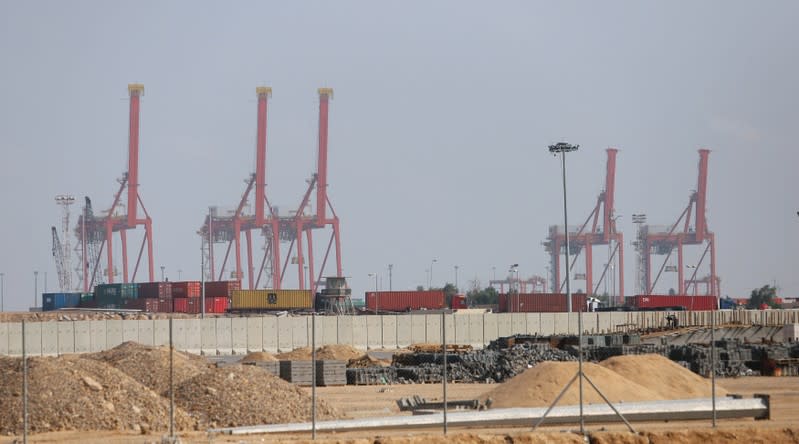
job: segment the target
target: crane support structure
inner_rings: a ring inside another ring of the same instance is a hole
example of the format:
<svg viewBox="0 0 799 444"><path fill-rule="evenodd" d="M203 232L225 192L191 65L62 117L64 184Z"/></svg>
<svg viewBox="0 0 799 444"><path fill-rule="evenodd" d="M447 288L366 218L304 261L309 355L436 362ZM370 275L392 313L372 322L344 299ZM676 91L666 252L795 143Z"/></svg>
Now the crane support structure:
<svg viewBox="0 0 799 444"><path fill-rule="evenodd" d="M113 284L118 271L115 265L113 234L119 232L122 266L122 283L135 282L146 246L148 271L147 279L153 282L155 278L152 241L153 237L152 220L143 204L139 191L139 158L140 98L144 93L144 86L140 84L129 84L129 124L128 169L118 181L119 185L112 204L103 215L95 216L91 210L88 198L75 230L83 254L81 262L82 271L83 290L88 292L96 282L104 281ZM128 231L144 226L144 233L132 272L129 273ZM100 270L100 259L104 249L106 256L106 270ZM123 209L122 198L126 190L127 207ZM144 217L139 217L139 206ZM89 255L90 251L96 253L96 257Z"/></svg>
<svg viewBox="0 0 799 444"><path fill-rule="evenodd" d="M569 227L569 251L573 267L583 250L585 250L585 272L586 290L588 294L597 294L600 286L609 276L617 290L610 296L617 296L623 302L624 290L623 234L616 229L615 200L615 177L617 148L606 149L607 157L605 187L600 193L595 206L583 224L578 227ZM561 276L561 263L562 251L566 246L564 229L556 224L549 227L549 235L544 245L550 255L552 287L555 292L562 292L566 282ZM597 245L609 245L609 251L607 261L604 265L598 282L594 286L593 277L593 248Z"/></svg>
<svg viewBox="0 0 799 444"><path fill-rule="evenodd" d="M701 283L704 287L704 295L719 297L720 291L720 280L716 272L715 235L708 228L706 217L708 162L710 150L700 148L699 153L697 188L691 193L688 203L674 224L664 228L651 225L643 225L639 230L638 238L635 243L640 257L639 267L643 268L640 274L640 287L645 289L647 294L653 294L664 272L677 272L677 295L700 294L698 287ZM685 264L684 246L698 246L701 253L695 264ZM653 277L653 260L655 255L666 256ZM669 266L668 262L676 250L677 254L677 267ZM691 270L689 279L685 279L686 269ZM699 273L707 273L700 277Z"/></svg>
<svg viewBox="0 0 799 444"><path fill-rule="evenodd" d="M198 233L203 238L203 254L208 258L205 272L210 280L224 280L232 249L235 264L231 277L242 282L242 288L282 288L290 262L297 267L298 288L316 291L324 271L331 248L335 243L336 259L336 276L342 276L339 238L339 220L333 209L327 194L328 110L333 91L329 88L319 88L320 103L317 171L308 182L308 187L296 211L286 216L279 215L276 208L271 205L266 190L267 101L273 91L268 87L258 87L255 92L258 98L256 144L256 170L247 181L247 186L233 215L220 215L210 211ZM331 238L317 277L314 260L313 230L332 226ZM262 235L264 244L262 257L256 257L253 247L253 231ZM226 244L223 261L217 266L214 251L214 244ZM255 191L254 215L245 213L253 187ZM245 271L242 267L242 231L245 235L247 267ZM310 214L310 204L314 189L316 193L316 214ZM328 217L327 212L329 206L332 217ZM286 249L282 249L281 244L288 244Z"/></svg>

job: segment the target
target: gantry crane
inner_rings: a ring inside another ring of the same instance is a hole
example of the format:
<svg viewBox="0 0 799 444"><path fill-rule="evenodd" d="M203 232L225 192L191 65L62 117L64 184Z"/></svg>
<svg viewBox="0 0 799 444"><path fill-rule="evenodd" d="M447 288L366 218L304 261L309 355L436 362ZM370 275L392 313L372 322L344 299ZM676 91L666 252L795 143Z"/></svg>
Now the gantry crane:
<svg viewBox="0 0 799 444"><path fill-rule="evenodd" d="M674 251L677 251L677 266L668 271L677 272L677 295L699 294L698 285L702 283L705 287L705 295L718 297L720 281L716 273L715 250L715 235L708 228L706 217L708 161L710 149L699 149L697 189L692 191L687 205L673 225L664 228L651 225L642 225L638 231L638 238L635 243L639 256L640 274L642 281L639 285L646 290L645 294L654 294L656 285L668 267L668 262ZM685 270L690 267L684 263L684 249L685 245L698 245L704 247L696 264L690 264L691 274L689 279L685 280ZM653 255L666 256L653 279L652 273ZM698 277L699 270L706 270L707 275ZM704 263L709 252L709 263Z"/></svg>
<svg viewBox="0 0 799 444"><path fill-rule="evenodd" d="M589 294L597 294L599 287L607 276L612 276L614 282L618 282L618 296L621 301L624 297L623 264L623 234L617 230L615 209L614 204L615 188L616 155L618 150L614 148L606 149L607 157L605 188L600 192L595 206L585 221L580 227L569 227L569 252L572 259L572 270L582 251L585 250L585 272L586 288ZM565 232L561 226L554 225L549 227L549 235L544 245L550 256L550 267L552 271L552 287L554 291L562 293L565 286L565 280L561 276L561 264L562 250L565 246ZM608 261L604 264L600 278L594 287L593 282L593 257L595 245L609 245ZM618 267L614 264L618 257Z"/></svg>
<svg viewBox="0 0 799 444"><path fill-rule="evenodd" d="M100 258L104 249L106 254L106 273L100 272L108 283L114 283L116 270L114 263L113 234L118 231L121 247L122 269L122 283L135 282L145 247L147 248L148 280L153 282L155 277L154 270L152 237L152 220L145 207L138 191L139 183L139 172L138 168L139 150L140 98L144 92L144 86L140 84L128 84L129 98L129 124L128 169L118 181L119 187L109 208L102 216L96 216L90 211L88 198L75 230L82 253L81 261L83 288L86 293L96 282L100 265ZM134 230L140 226L144 226L144 234L132 274L128 272L128 259L127 230ZM92 243L97 243L98 238L102 238L97 248L96 257L89 255ZM127 205L123 204L123 194L126 190ZM139 218L139 205L144 216Z"/></svg>
<svg viewBox="0 0 799 444"><path fill-rule="evenodd" d="M257 87L258 104L256 155L256 170L246 181L247 186L233 215L220 215L210 211L198 233L203 239L203 253L207 259L206 276L213 280L223 280L231 251L235 259L235 269L232 275L235 280L241 280L243 289L264 287L281 289L290 262L297 265L298 284L300 289L306 289L306 269L311 278L308 286L315 291L324 271L331 247L335 242L336 260L336 276L341 276L342 272L340 253L339 221L326 194L327 183L328 115L329 100L332 96L332 88L319 88L320 103L317 171L308 182L308 187L299 206L291 215L281 217L270 203L266 191L267 101L273 91L268 87ZM312 231L331 225L333 233L317 277L315 277ZM260 231L264 238L263 257L257 258L253 251L253 231ZM214 244L227 244L221 265L217 267ZM247 265L246 272L242 268L241 232L245 234ZM245 214L253 188L255 192L255 214ZM307 214L310 200L315 189L317 203L315 215ZM289 243L286 255L281 255L281 243ZM303 235L307 241L307 248L303 248ZM331 217L327 216L327 207L330 206ZM255 269L256 261L261 264Z"/></svg>

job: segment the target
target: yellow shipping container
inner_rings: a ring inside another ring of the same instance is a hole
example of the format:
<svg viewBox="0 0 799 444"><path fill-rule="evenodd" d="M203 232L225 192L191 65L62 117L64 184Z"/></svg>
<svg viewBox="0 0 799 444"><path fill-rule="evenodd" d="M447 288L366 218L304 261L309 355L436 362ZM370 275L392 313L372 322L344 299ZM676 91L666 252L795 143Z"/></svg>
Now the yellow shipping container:
<svg viewBox="0 0 799 444"><path fill-rule="evenodd" d="M234 290L232 293L231 310L285 310L308 309L313 308L313 296L310 290L291 290L264 289L260 290Z"/></svg>

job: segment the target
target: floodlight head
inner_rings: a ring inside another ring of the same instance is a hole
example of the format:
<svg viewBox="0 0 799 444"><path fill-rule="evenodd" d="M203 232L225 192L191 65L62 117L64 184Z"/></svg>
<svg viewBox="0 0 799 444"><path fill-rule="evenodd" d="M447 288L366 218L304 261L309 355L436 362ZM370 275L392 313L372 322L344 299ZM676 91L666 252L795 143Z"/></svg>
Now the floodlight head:
<svg viewBox="0 0 799 444"><path fill-rule="evenodd" d="M566 142L559 142L549 146L549 151L554 154L575 151L579 148L579 145L572 145Z"/></svg>

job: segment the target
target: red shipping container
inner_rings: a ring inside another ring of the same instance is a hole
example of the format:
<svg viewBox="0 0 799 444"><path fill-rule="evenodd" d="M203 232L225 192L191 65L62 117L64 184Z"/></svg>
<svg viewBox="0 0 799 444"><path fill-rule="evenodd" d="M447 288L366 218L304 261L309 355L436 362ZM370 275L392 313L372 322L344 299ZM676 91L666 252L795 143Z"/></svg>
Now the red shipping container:
<svg viewBox="0 0 799 444"><path fill-rule="evenodd" d="M452 299L451 304L451 308L454 309L464 309L468 308L468 303L467 305L466 297L463 295L455 295Z"/></svg>
<svg viewBox="0 0 799 444"><path fill-rule="evenodd" d="M172 291L171 282L148 282L138 284L138 298L153 298L157 299L159 298L164 299L172 297Z"/></svg>
<svg viewBox="0 0 799 444"><path fill-rule="evenodd" d="M172 296L174 298L199 298L201 295L201 283L198 281L186 281L182 282L171 282Z"/></svg>
<svg viewBox="0 0 799 444"><path fill-rule="evenodd" d="M144 299L135 299L127 300L125 304L125 308L130 309L136 309L148 312L172 312L172 299L166 299L146 298Z"/></svg>
<svg viewBox="0 0 799 444"><path fill-rule="evenodd" d="M234 290L241 290L241 281L209 281L205 283L205 298L212 298L221 297L230 298Z"/></svg>
<svg viewBox="0 0 799 444"><path fill-rule="evenodd" d="M391 291L387 292L366 292L366 307L370 310L388 311L401 312L410 310L429 309L441 309L446 308L445 303L445 295L443 291Z"/></svg>
<svg viewBox="0 0 799 444"><path fill-rule="evenodd" d="M225 313L229 307L229 299L226 297L206 297L205 309L206 313Z"/></svg>
<svg viewBox="0 0 799 444"><path fill-rule="evenodd" d="M568 302L567 295L562 293L523 293L519 294L499 294L499 311L502 312L568 312ZM587 311L586 300L586 294L572 294L572 312Z"/></svg>
<svg viewBox="0 0 799 444"><path fill-rule="evenodd" d="M640 309L674 307L683 307L687 310L717 310L717 298L713 296L697 296L675 295L637 295L625 298L626 305Z"/></svg>

